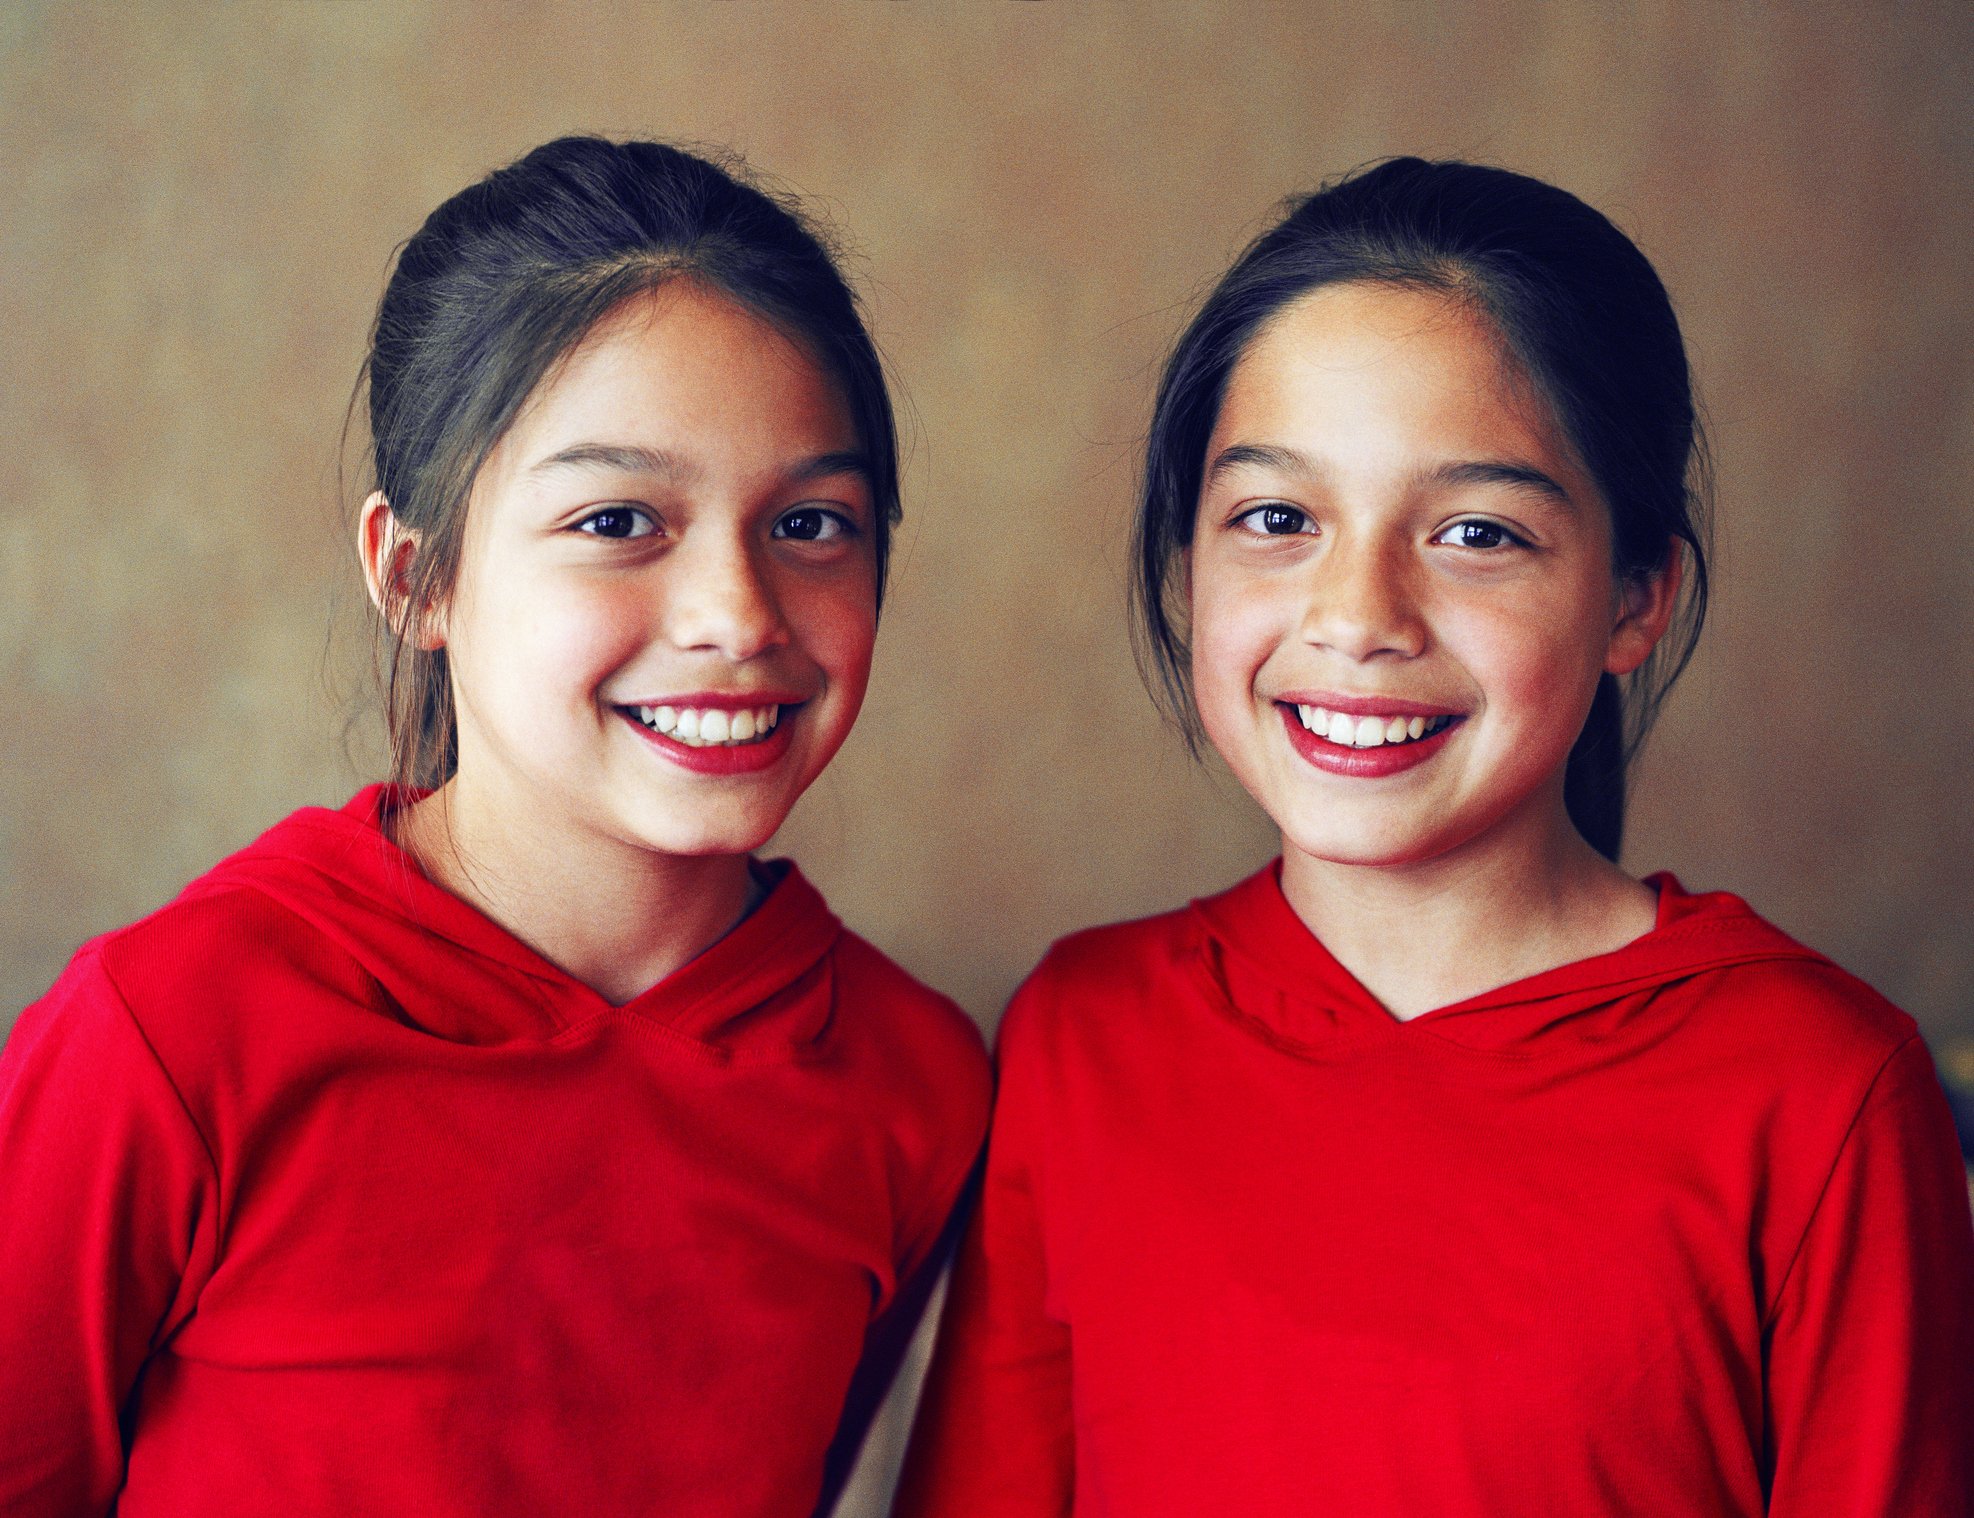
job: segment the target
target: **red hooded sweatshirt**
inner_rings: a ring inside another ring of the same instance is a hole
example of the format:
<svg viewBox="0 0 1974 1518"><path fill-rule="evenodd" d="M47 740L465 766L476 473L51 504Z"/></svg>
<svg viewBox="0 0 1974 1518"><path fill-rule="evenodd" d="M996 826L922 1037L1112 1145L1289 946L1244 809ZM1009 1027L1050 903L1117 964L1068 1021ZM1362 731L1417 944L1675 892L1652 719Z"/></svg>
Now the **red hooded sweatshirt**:
<svg viewBox="0 0 1974 1518"><path fill-rule="evenodd" d="M967 1018L843 928L791 865L734 931L646 993L617 1008L423 877L377 826L387 794L373 787L340 811L304 809L202 878L159 913L86 945L49 994L24 1012L0 1059L0 1513L29 1515L358 1514L808 1515L868 1336L931 1250L977 1153L990 1094L985 1051Z"/></svg>
<svg viewBox="0 0 1974 1518"><path fill-rule="evenodd" d="M910 1518L1120 1518L1609 1515L1939 1518L1966 1513L1974 1481L1974 1235L1956 1142L1927 1051L1909 1017L1726 894L1690 895L1662 876L1657 928L1634 943L1401 1023L1388 1015L1295 918L1273 868L1186 911L1078 935L1057 946L1017 996L1000 1033L1001 1085L981 1207L963 1249L897 1512Z"/></svg>

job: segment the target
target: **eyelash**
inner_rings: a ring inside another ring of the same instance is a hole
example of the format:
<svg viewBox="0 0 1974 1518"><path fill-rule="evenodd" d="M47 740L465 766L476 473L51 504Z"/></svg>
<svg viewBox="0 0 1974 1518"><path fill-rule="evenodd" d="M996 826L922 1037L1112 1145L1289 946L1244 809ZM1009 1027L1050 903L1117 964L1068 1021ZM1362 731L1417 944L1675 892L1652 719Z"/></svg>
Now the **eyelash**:
<svg viewBox="0 0 1974 1518"><path fill-rule="evenodd" d="M647 512L625 505L612 505L592 512L573 525L576 531L607 540L626 541L651 535L657 531L657 525ZM608 518L622 516L644 523L648 530L643 532L610 533L599 530L597 524Z"/></svg>
<svg viewBox="0 0 1974 1518"><path fill-rule="evenodd" d="M1244 509L1235 516L1231 524L1257 536L1278 537L1301 535L1309 522L1308 514L1299 509L1279 502L1270 502ZM1271 512L1298 519L1298 525L1289 531L1271 532L1261 525L1259 520Z"/></svg>
<svg viewBox="0 0 1974 1518"><path fill-rule="evenodd" d="M1527 540L1500 522L1482 518L1467 518L1450 524L1435 535L1433 541L1437 542L1448 534L1467 528L1476 528L1499 534L1503 541L1486 546L1470 544L1448 544L1447 546L1462 547L1478 552L1494 552L1505 546L1524 548L1530 546Z"/></svg>
<svg viewBox="0 0 1974 1518"><path fill-rule="evenodd" d="M776 538L804 542L827 542L854 536L859 528L843 514L817 505L803 505L782 513L775 521L773 534ZM629 505L613 505L596 510L572 525L577 532L611 541L630 541L655 534L660 529L649 513ZM792 519L810 515L819 516L824 530L811 537L788 537L782 530ZM615 517L626 517L644 525L645 531L604 532L598 524Z"/></svg>
<svg viewBox="0 0 1974 1518"><path fill-rule="evenodd" d="M1280 502L1270 502L1245 509L1234 517L1232 525L1257 536L1274 537L1308 535L1309 515L1300 509ZM1450 524L1436 532L1431 541L1439 542L1449 534L1462 529L1475 528L1499 534L1502 541L1487 545L1449 543L1445 546L1469 548L1473 552L1494 552L1505 546L1527 548L1529 541L1500 522L1482 518L1465 518ZM1271 532L1261 525L1261 518L1272 513L1296 519L1296 526L1286 531Z"/></svg>
<svg viewBox="0 0 1974 1518"><path fill-rule="evenodd" d="M805 542L827 542L853 537L858 531L857 525L842 513L817 505L802 505L783 513L776 520L773 536L783 538L782 528L792 519L801 516L814 515L820 517L825 527L833 529L809 538L790 538L786 540Z"/></svg>

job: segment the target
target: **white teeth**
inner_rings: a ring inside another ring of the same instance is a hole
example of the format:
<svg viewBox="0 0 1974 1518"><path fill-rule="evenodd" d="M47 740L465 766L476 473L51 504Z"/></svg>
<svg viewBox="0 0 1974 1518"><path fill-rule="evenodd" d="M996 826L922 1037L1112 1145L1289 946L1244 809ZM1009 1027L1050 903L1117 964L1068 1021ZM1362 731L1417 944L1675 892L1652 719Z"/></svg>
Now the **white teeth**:
<svg viewBox="0 0 1974 1518"><path fill-rule="evenodd" d="M1339 745L1354 748L1367 748L1412 741L1439 731L1452 719L1448 717L1358 717L1312 705L1297 704L1298 718L1306 729Z"/></svg>
<svg viewBox="0 0 1974 1518"><path fill-rule="evenodd" d="M772 704L759 707L730 710L722 708L676 708L668 705L654 706L641 705L633 708L641 723L690 746L731 746L763 740L778 725L780 706Z"/></svg>

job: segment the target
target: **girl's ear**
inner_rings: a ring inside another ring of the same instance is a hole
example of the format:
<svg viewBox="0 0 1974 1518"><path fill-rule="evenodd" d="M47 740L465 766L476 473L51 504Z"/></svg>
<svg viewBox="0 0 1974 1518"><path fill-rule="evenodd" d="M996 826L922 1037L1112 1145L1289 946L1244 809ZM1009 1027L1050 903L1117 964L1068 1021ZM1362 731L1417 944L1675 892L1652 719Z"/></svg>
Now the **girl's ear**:
<svg viewBox="0 0 1974 1518"><path fill-rule="evenodd" d="M1669 540L1665 560L1659 569L1623 580L1621 587L1621 600L1603 668L1608 673L1621 676L1629 674L1643 664L1669 628L1683 579L1683 560L1677 539Z"/></svg>
<svg viewBox="0 0 1974 1518"><path fill-rule="evenodd" d="M395 634L420 651L430 652L445 645L443 611L436 606L412 607L413 584L410 569L419 547L417 535L403 527L381 491L374 491L363 501L358 524L358 546L369 596Z"/></svg>

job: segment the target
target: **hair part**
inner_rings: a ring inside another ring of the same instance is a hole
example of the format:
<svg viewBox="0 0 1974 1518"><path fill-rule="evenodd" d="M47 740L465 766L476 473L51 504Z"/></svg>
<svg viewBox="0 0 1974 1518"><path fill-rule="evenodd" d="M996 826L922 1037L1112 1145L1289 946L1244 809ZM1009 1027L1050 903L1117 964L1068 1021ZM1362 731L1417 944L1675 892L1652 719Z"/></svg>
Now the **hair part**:
<svg viewBox="0 0 1974 1518"><path fill-rule="evenodd" d="M1615 861L1622 839L1627 769L1697 643L1707 604L1711 468L1678 323L1663 284L1640 250L1602 214L1560 188L1505 170L1462 162L1397 158L1356 171L1290 203L1279 221L1252 241L1216 286L1173 348L1157 391L1133 537L1134 645L1152 697L1198 756L1204 739L1192 693L1184 560L1191 543L1208 446L1232 371L1262 328L1294 301L1326 286L1363 282L1441 293L1484 314L1520 372L1531 382L1610 509L1615 577L1633 581L1666 571L1669 553L1685 555L1685 573L1673 625L1643 666L1623 680L1604 674L1566 768L1565 802L1572 821L1597 850Z"/></svg>
<svg viewBox="0 0 1974 1518"><path fill-rule="evenodd" d="M457 764L457 723L446 651L416 647L417 625L456 585L471 489L483 464L538 388L602 320L625 303L677 280L692 280L758 316L797 343L841 390L871 475L878 596L881 604L892 529L901 517L897 429L882 366L858 303L822 234L793 200L752 182L734 159L718 162L665 144L570 135L547 143L446 200L400 248L379 308L357 393L367 392L373 485L418 546L401 579L387 576L379 628L379 663L394 781L403 787L434 788L450 777Z"/></svg>

